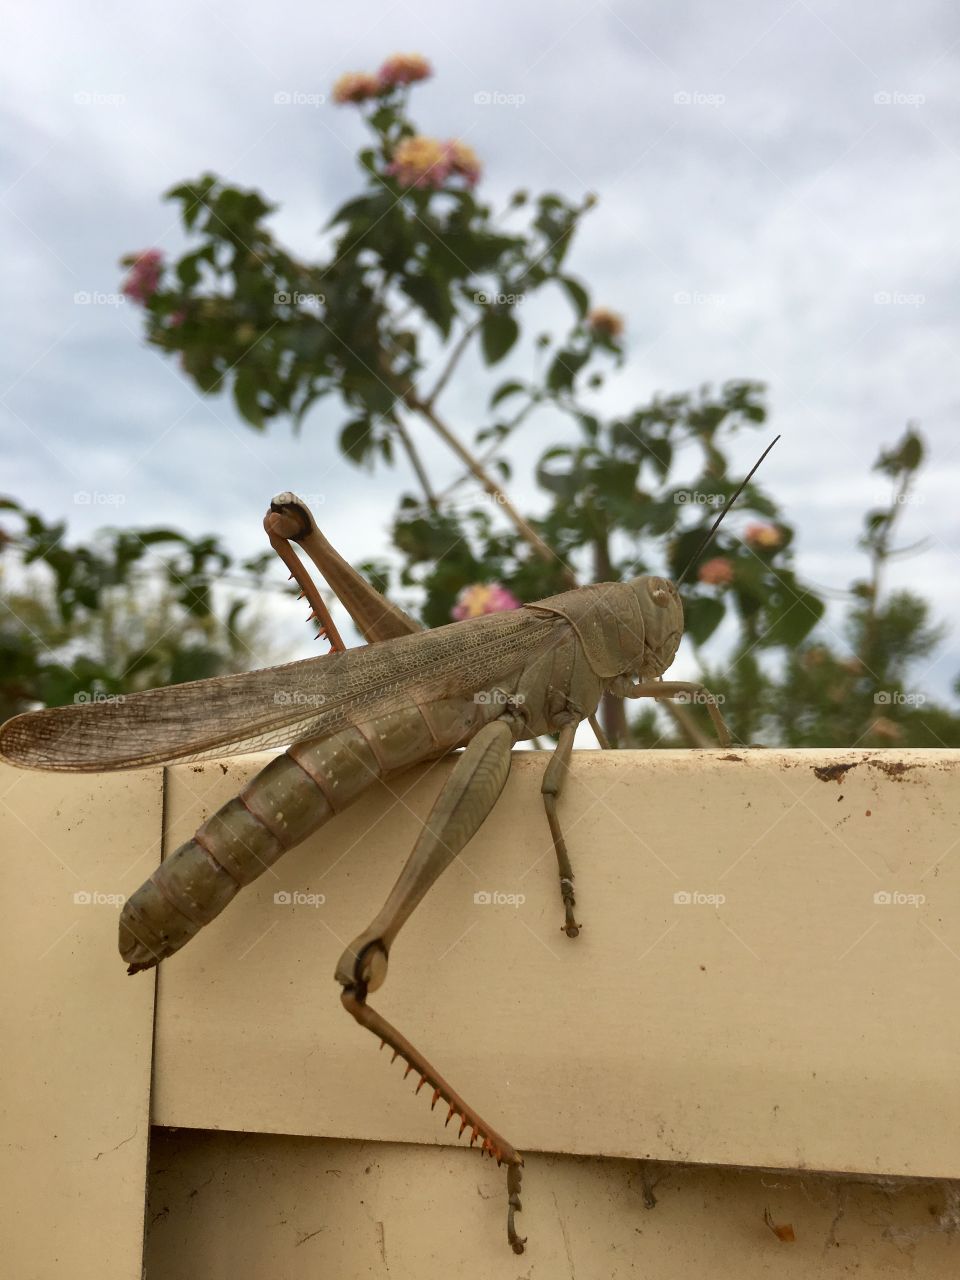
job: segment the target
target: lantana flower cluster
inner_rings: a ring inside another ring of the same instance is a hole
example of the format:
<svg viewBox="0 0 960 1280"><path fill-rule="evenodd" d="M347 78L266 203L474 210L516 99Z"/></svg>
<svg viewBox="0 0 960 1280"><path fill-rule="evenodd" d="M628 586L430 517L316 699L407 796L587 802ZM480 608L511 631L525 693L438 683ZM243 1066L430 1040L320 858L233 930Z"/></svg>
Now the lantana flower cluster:
<svg viewBox="0 0 960 1280"><path fill-rule="evenodd" d="M725 557L716 557L701 564L698 573L699 582L709 585L728 585L733 579L734 574L732 562Z"/></svg>
<svg viewBox="0 0 960 1280"><path fill-rule="evenodd" d="M624 331L625 324L622 315L604 307L596 307L587 314L587 325L596 336L606 338L614 341L621 337Z"/></svg>
<svg viewBox="0 0 960 1280"><path fill-rule="evenodd" d="M344 74L335 82L332 94L334 102L338 104L359 104L390 92L396 87L424 80L431 76L432 69L428 61L417 53L396 53L386 60L377 73L351 72Z"/></svg>
<svg viewBox="0 0 960 1280"><path fill-rule="evenodd" d="M471 188L475 185L481 174L480 163L473 149L458 140L443 141L423 135L417 135L401 140L394 150L387 172L396 179L402 187L441 188L451 176L461 176Z"/></svg>
<svg viewBox="0 0 960 1280"><path fill-rule="evenodd" d="M146 305L158 290L163 269L164 255L160 249L153 248L137 253L130 254L121 259L121 264L130 268L121 285L122 292L133 301Z"/></svg>
<svg viewBox="0 0 960 1280"><path fill-rule="evenodd" d="M783 543L783 531L774 524L757 522L748 524L744 533L744 541L751 547L755 549L768 550L775 549Z"/></svg>
<svg viewBox="0 0 960 1280"><path fill-rule="evenodd" d="M462 589L452 610L452 617L458 621L493 613L512 610L520 607L521 603L513 593L499 583L494 582L490 584L472 584Z"/></svg>

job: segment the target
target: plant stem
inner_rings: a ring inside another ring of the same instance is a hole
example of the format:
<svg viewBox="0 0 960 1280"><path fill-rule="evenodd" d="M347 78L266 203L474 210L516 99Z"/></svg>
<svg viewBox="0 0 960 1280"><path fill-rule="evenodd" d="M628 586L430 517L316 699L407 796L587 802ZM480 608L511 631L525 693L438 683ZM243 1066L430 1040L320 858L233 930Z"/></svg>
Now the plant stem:
<svg viewBox="0 0 960 1280"><path fill-rule="evenodd" d="M398 420L395 425L398 436L407 454L412 467L423 489L427 503L431 510L436 511L438 507L437 497L431 485L422 460L405 425Z"/></svg>
<svg viewBox="0 0 960 1280"><path fill-rule="evenodd" d="M427 407L432 407L448 382L469 342L473 335L479 328L481 321L477 320L466 328L453 348L447 363L438 378L433 390L427 397L424 403Z"/></svg>
<svg viewBox="0 0 960 1280"><path fill-rule="evenodd" d="M437 415L430 403L419 400L413 392L408 392L406 402L409 408L423 417L466 466L474 477L497 503L519 532L539 557L549 563L561 563L565 581L574 588L577 584L574 574L539 536L512 504L506 494L450 429Z"/></svg>

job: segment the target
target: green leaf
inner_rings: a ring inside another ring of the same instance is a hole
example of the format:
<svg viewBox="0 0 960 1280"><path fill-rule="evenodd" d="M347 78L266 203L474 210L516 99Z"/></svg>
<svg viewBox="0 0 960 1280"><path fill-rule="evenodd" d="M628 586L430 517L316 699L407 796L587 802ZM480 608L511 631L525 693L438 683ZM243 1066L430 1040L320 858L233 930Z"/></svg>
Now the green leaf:
<svg viewBox="0 0 960 1280"><path fill-rule="evenodd" d="M707 597L684 598L683 606L684 612L684 629L696 645L703 645L717 628L724 617L725 607L721 600Z"/></svg>
<svg viewBox="0 0 960 1280"><path fill-rule="evenodd" d="M200 281L201 275L196 254L189 254L180 260L176 268L179 279L186 288L192 288Z"/></svg>
<svg viewBox="0 0 960 1280"><path fill-rule="evenodd" d="M456 313L450 295L449 288L431 275L407 276L401 282L402 290L424 313L434 324L445 339L449 336L452 323Z"/></svg>
<svg viewBox="0 0 960 1280"><path fill-rule="evenodd" d="M340 206L325 225L324 230L328 230L340 222L351 223L361 218L372 222L392 207L393 201L387 192L379 191L373 194L361 196L350 200Z"/></svg>
<svg viewBox="0 0 960 1280"><path fill-rule="evenodd" d="M259 403L257 394L258 390L256 375L242 368L236 374L233 386L234 401L238 411L247 422L258 429L262 429L265 424L264 413Z"/></svg>
<svg viewBox="0 0 960 1280"><path fill-rule="evenodd" d="M650 462L658 474L661 481L665 481L670 471L673 455L673 448L670 442L665 438L647 440L646 446L647 454Z"/></svg>
<svg viewBox="0 0 960 1280"><path fill-rule="evenodd" d="M823 601L811 592L801 590L795 593L789 593L775 613L768 605L766 616L767 625L762 642L765 646L796 646L806 637L823 615L825 608Z"/></svg>
<svg viewBox="0 0 960 1280"><path fill-rule="evenodd" d="M507 355L519 336L519 325L509 312L489 311L483 318L481 329L481 342L484 358L488 366L497 363Z"/></svg>
<svg viewBox="0 0 960 1280"><path fill-rule="evenodd" d="M573 277L565 276L558 276L558 281L563 287L567 293L579 319L583 319L589 308L589 295L583 285Z"/></svg>
<svg viewBox="0 0 960 1280"><path fill-rule="evenodd" d="M515 380L511 380L503 383L496 389L491 396L488 407L493 408L503 400L510 396L525 391L525 386L522 382Z"/></svg>
<svg viewBox="0 0 960 1280"><path fill-rule="evenodd" d="M360 418L347 423L341 431L339 442L341 449L351 461L360 466L369 465L371 452L375 447L375 441L370 420L366 418Z"/></svg>
<svg viewBox="0 0 960 1280"><path fill-rule="evenodd" d="M547 386L549 390L555 391L569 390L573 385L575 377L588 358L588 352L578 352L567 349L557 353L551 365L547 378Z"/></svg>

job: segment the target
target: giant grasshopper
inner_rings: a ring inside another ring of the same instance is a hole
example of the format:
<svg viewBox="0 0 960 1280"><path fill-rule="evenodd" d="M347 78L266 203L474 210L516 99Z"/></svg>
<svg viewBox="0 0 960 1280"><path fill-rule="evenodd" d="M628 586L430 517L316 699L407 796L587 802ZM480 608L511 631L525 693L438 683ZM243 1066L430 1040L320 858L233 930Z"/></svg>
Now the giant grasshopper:
<svg viewBox="0 0 960 1280"><path fill-rule="evenodd" d="M576 938L574 877L557 810L578 723L589 720L603 742L595 716L602 695L660 699L695 693L704 697L722 744L730 741L714 700L698 684L663 680L683 635L683 612L677 586L663 577L646 576L574 589L517 609L426 630L379 593L333 549L300 499L287 492L274 499L264 523L272 544L292 571L332 647L332 653L281 666L138 693L117 701L54 708L20 715L0 727L0 757L19 766L50 770L91 771L137 768L294 744L274 759L162 864L122 908L118 945L131 973L151 968L178 950L269 866L381 779L463 748L385 905L343 953L336 968L344 1008L406 1062L432 1092L432 1107L441 1099L482 1151L507 1166L508 1240L517 1254L525 1245L516 1230L523 1157L452 1088L419 1051L369 1004L367 996L385 981L390 950L399 930L439 875L461 851L493 808L507 780L514 743L550 733L559 739L543 776L542 798L557 858L565 933ZM348 611L368 644L347 651L314 583L290 543L309 555Z"/></svg>

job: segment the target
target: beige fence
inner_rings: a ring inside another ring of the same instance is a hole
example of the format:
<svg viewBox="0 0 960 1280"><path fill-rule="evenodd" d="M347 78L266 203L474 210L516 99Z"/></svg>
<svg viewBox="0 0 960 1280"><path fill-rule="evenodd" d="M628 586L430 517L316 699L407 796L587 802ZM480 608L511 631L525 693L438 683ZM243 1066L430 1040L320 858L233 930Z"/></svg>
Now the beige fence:
<svg viewBox="0 0 960 1280"><path fill-rule="evenodd" d="M505 1244L503 1171L464 1150L385 1052L341 1011L332 972L341 951L381 905L449 764L411 772L286 856L161 971L155 994L152 975L127 978L115 950L117 895L127 894L258 766L258 758L79 779L0 769L5 1057L2 1076L4 1271L17 1277L138 1278L145 1255L148 1278L352 1276L782 1276L958 1273L952 1230L960 1224L951 1178L960 1178L960 1016L959 752L733 752L577 753L562 807L584 928L576 941L564 937L553 850L539 797L542 758L521 752L498 809L399 935L386 985L371 999L527 1157L521 1225L529 1247L518 1259Z"/></svg>

